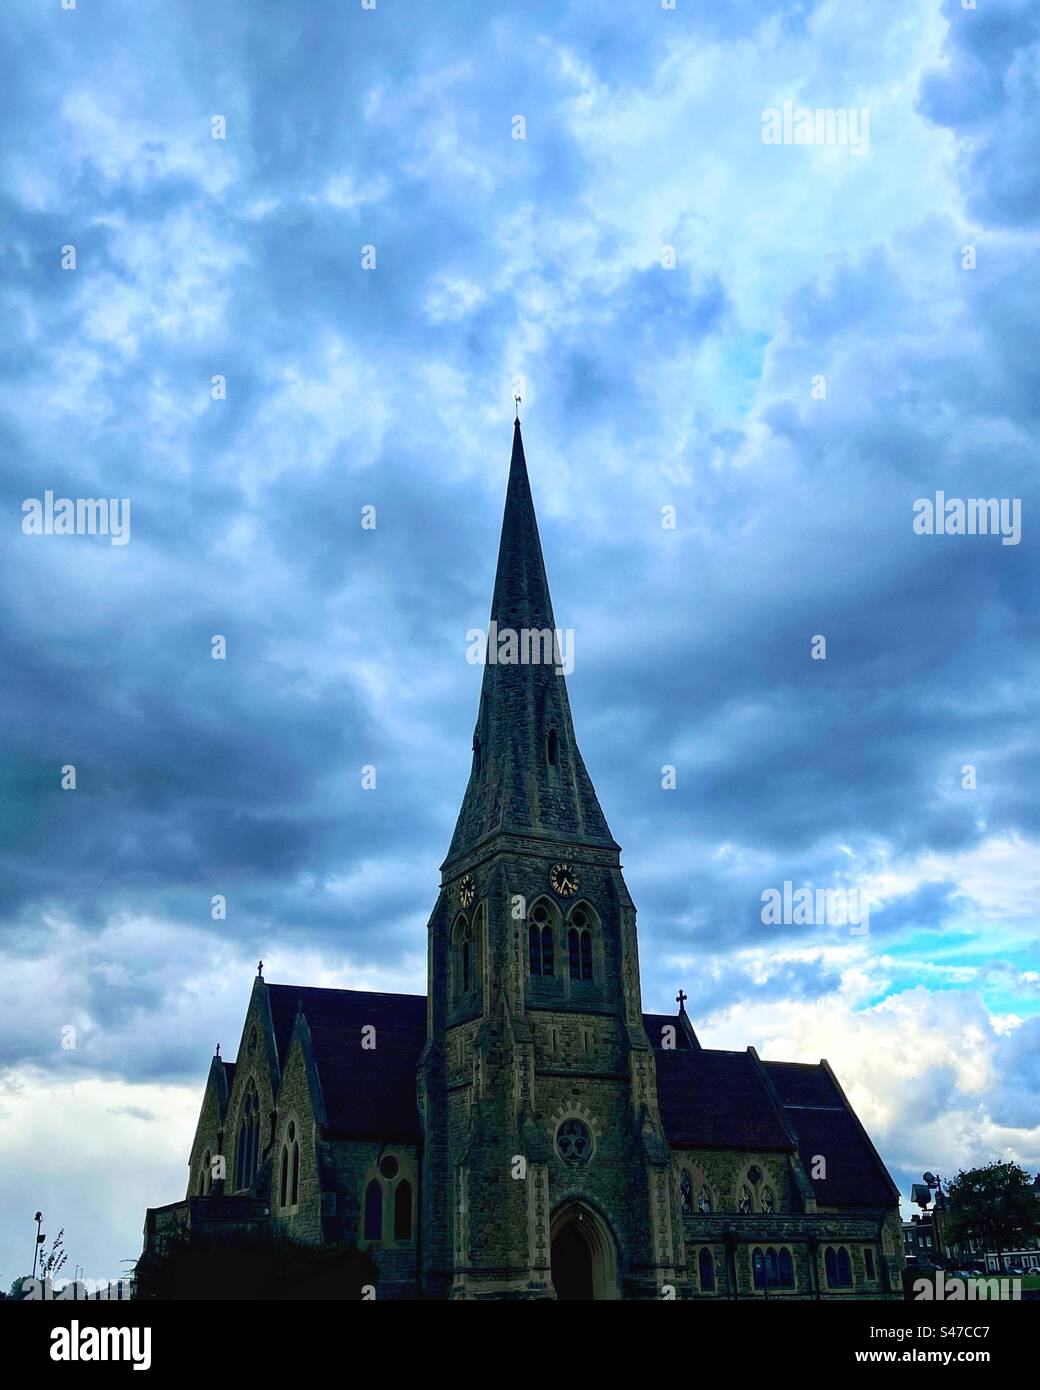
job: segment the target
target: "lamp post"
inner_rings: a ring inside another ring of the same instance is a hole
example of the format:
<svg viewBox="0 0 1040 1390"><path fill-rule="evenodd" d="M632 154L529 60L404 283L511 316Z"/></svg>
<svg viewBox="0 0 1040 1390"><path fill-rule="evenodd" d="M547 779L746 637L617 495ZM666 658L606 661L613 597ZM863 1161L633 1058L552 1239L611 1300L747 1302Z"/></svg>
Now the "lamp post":
<svg viewBox="0 0 1040 1390"><path fill-rule="evenodd" d="M34 1219L37 1226L37 1231L34 1244L34 1255L32 1277L35 1279L37 1265L40 1245L44 1242L45 1238L40 1229L42 1221L42 1212L36 1211Z"/></svg>
<svg viewBox="0 0 1040 1390"><path fill-rule="evenodd" d="M933 1218L933 1230L935 1237L936 1251L945 1257L949 1257L945 1216L946 1210L946 1198L941 1186L941 1179L940 1175L927 1171L922 1174L924 1181L935 1194L932 1214Z"/></svg>

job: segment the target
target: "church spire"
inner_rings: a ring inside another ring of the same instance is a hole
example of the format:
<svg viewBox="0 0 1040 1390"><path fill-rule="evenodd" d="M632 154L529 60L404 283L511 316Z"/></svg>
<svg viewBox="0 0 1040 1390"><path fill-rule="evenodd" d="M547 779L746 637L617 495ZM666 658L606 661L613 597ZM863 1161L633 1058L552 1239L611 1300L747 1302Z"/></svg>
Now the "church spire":
<svg viewBox="0 0 1040 1390"><path fill-rule="evenodd" d="M446 864L496 832L605 845L616 848L575 740L561 660L574 650L563 636L554 644L555 622L527 470L519 418L514 423L513 445L489 624L488 645L474 741L473 766Z"/></svg>

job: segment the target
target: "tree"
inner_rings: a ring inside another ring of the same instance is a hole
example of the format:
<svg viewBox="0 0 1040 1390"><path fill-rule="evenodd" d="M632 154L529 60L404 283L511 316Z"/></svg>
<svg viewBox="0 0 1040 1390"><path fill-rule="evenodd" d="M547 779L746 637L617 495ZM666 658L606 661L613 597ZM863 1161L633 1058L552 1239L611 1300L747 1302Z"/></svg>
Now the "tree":
<svg viewBox="0 0 1040 1390"><path fill-rule="evenodd" d="M41 1250L41 1258L39 1268L39 1278L44 1282L48 1279L53 1281L66 1262L67 1256L63 1244L64 1229L62 1228L52 1242L50 1252L46 1253Z"/></svg>
<svg viewBox="0 0 1040 1390"><path fill-rule="evenodd" d="M971 1239L980 1242L984 1250L992 1250L998 1253L1021 1244L1024 1239L1040 1234L1040 1203L1030 1177L1019 1165L996 1161L977 1168L960 1171L947 1188L947 1201L951 1236L955 1241Z"/></svg>

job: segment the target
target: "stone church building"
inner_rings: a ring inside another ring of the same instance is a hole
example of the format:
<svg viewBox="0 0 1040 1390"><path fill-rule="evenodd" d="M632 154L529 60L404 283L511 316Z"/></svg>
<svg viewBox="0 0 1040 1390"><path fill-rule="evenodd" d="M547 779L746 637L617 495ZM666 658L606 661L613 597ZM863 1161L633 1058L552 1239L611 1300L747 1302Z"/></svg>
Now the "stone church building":
<svg viewBox="0 0 1040 1390"><path fill-rule="evenodd" d="M680 995L675 1015L645 1014L641 1000L635 914L614 841L576 741L564 678L551 660L485 662L469 779L428 927L427 997L254 982L236 1060L213 1058L191 1154L187 1197L146 1214L145 1249L159 1251L172 1233L272 1231L306 1243L348 1242L370 1252L378 1268L377 1299L838 1299L901 1297L902 1241L897 1189L826 1061L811 1065L765 1061L756 1053L702 1048ZM555 623L517 420L491 612L499 634L553 631Z"/></svg>

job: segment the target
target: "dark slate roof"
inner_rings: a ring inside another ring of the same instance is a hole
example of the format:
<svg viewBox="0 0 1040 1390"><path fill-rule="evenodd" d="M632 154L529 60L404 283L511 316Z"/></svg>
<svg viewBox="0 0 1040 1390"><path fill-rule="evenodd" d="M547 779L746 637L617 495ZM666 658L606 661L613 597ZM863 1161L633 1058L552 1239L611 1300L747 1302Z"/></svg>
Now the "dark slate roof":
<svg viewBox="0 0 1040 1390"><path fill-rule="evenodd" d="M689 1039L677 1016L673 1015L643 1014L643 1020L644 1026L653 1047L661 1048L662 1030L666 1027L675 1028L675 1044L677 1050L688 1050L691 1046Z"/></svg>
<svg viewBox="0 0 1040 1390"><path fill-rule="evenodd" d="M236 1063L224 1061L222 1058L224 1071L226 1078L228 1094L230 1096L234 1083Z"/></svg>
<svg viewBox="0 0 1040 1390"><path fill-rule="evenodd" d="M818 1106L843 1108L841 1099L825 1069L819 1064L786 1063L769 1061L764 1064L782 1103L786 1106Z"/></svg>
<svg viewBox="0 0 1040 1390"><path fill-rule="evenodd" d="M660 1112L667 1139L673 1144L696 1147L792 1150L793 1146L753 1056L748 1053L677 1047L673 1050L655 1049Z"/></svg>
<svg viewBox="0 0 1040 1390"><path fill-rule="evenodd" d="M284 1065L298 1009L302 1008L310 1033L330 1134L386 1140L417 1141L420 1133L416 1096L416 1067L426 1039L426 997L362 991L267 985L280 1062ZM375 1027L375 1048L361 1048L362 1028Z"/></svg>
<svg viewBox="0 0 1040 1390"><path fill-rule="evenodd" d="M762 1063L784 1106L785 1117L798 1135L800 1157L819 1203L826 1206L893 1206L899 1196L885 1168L828 1068L823 1063L815 1065L766 1062ZM817 1155L826 1160L826 1178L812 1178Z"/></svg>
<svg viewBox="0 0 1040 1390"><path fill-rule="evenodd" d="M693 1047L677 1016L645 1014L644 1025L655 1051L661 1117L669 1142L685 1147L791 1150L791 1132L797 1134L799 1154L821 1205L892 1205L897 1195L881 1162L825 1064L759 1063L750 1052L731 1052ZM426 1037L426 996L266 984L280 1063L285 1063L297 1014L302 1009L310 1034L330 1134L346 1137L419 1142L420 1129L416 1103L416 1068ZM376 1028L376 1048L361 1049L361 1031L367 1024ZM663 1026L676 1026L676 1048L660 1048ZM811 1179L816 1154L827 1159L827 1179ZM229 1085L233 1084L235 1063L225 1062Z"/></svg>
<svg viewBox="0 0 1040 1390"><path fill-rule="evenodd" d="M479 743L445 865L493 833L506 831L590 842L617 849L576 741L564 677L551 662L491 660L485 664L475 734ZM500 631L542 631L556 628L519 425L516 421L490 617ZM558 736L557 770L549 770L544 744L551 726Z"/></svg>

